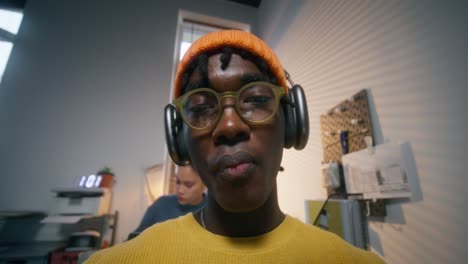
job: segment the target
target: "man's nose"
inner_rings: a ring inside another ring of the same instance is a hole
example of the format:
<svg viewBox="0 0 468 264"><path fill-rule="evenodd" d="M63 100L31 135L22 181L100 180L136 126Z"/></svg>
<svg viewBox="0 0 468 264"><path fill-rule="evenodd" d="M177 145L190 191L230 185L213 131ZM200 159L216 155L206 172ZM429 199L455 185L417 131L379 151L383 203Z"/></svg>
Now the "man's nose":
<svg viewBox="0 0 468 264"><path fill-rule="evenodd" d="M225 144L228 145L234 145L239 142L247 140L250 136L250 126L246 124L236 111L234 98L225 98L222 105L221 110L221 115L216 125L212 135L215 145Z"/></svg>

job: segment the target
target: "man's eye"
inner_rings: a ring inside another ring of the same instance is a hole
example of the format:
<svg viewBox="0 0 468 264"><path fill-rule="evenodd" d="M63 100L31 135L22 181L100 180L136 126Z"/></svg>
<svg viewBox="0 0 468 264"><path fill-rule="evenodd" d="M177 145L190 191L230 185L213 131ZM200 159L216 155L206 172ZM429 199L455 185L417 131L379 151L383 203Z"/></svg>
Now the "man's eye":
<svg viewBox="0 0 468 264"><path fill-rule="evenodd" d="M196 114L203 113L209 111L209 110L214 108L214 106L209 104L199 104L197 105L192 105L189 109L189 111Z"/></svg>
<svg viewBox="0 0 468 264"><path fill-rule="evenodd" d="M245 103L255 104L260 105L268 103L272 98L268 96L251 96L246 98L242 101Z"/></svg>

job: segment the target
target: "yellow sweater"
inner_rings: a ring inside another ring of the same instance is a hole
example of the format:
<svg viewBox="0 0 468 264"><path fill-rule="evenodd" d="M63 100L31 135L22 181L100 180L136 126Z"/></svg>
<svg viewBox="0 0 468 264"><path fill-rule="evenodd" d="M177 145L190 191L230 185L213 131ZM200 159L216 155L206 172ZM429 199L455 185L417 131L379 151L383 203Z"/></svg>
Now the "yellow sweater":
<svg viewBox="0 0 468 264"><path fill-rule="evenodd" d="M337 236L313 226L305 224L296 219L289 216L274 230L263 235L246 238L234 238L219 236L205 230L197 223L192 214L189 214L178 218L154 225L146 230L134 239L107 249L99 251L90 257L86 263L90 264L95 263L193 263L215 264L234 263L249 264L291 263L295 264L302 263L344 263L384 263L378 256L370 252L352 246Z"/></svg>

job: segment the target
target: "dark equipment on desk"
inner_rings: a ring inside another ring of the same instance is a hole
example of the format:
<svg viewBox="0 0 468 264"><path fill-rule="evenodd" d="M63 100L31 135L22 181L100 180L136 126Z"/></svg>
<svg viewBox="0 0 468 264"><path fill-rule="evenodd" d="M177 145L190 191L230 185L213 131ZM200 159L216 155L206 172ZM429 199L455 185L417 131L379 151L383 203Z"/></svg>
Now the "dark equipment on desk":
<svg viewBox="0 0 468 264"><path fill-rule="evenodd" d="M99 242L100 234L99 232L92 230L86 230L88 231L80 232L76 232L70 235L65 251L69 252L72 251L85 251L92 250L100 248Z"/></svg>

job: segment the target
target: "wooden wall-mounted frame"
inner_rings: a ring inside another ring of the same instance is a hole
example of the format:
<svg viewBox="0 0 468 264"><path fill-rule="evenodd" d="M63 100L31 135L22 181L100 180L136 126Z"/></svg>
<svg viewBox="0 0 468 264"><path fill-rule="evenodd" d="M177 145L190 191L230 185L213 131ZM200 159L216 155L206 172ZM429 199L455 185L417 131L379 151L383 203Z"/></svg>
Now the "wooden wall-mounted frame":
<svg viewBox="0 0 468 264"><path fill-rule="evenodd" d="M348 99L341 102L320 116L320 121L323 155L323 163L328 163L332 161L342 164L341 159L343 153L341 145L340 136L340 131L347 131L348 145L348 153L368 148L363 138L366 136L373 136L373 130L370 115L367 91L364 89L355 94Z"/></svg>

